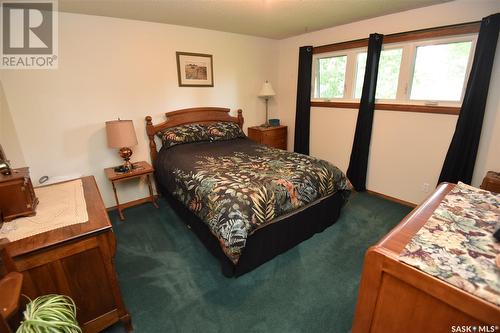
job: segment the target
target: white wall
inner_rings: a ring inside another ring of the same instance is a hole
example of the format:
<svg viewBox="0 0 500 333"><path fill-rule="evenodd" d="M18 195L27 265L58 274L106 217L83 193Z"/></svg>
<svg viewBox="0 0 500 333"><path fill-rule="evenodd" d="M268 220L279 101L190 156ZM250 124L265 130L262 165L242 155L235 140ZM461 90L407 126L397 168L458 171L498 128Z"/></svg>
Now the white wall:
<svg viewBox="0 0 500 333"><path fill-rule="evenodd" d="M145 115L152 115L155 121L161 121L164 112L185 107L200 106L219 106L244 109L245 126L256 125L264 121L264 102L256 97L263 81L269 79L273 84L278 96L270 102L270 117L279 117L289 128L289 149L293 148L298 52L299 47L305 45L320 45L363 38L374 32L386 34L478 20L500 10L499 1L476 1L461 0L362 21L319 31L279 41L200 29L112 18L61 13L59 33L59 70L0 70L0 78L4 93L0 90L1 124L0 139L9 157L15 160L15 166L28 165L32 171L32 178L35 182L41 175L58 176L72 174L95 175L107 206L114 205L111 188L104 176L103 168L121 163L117 153L106 147L104 121L118 118L134 120L139 143L134 149L133 160L149 160L147 141L143 120ZM423 183L435 184L456 123L456 116L383 111L376 111L375 115L367 185L369 189L418 204L427 195L420 190ZM311 114L311 154L335 162L344 172L348 165L357 114L357 110L321 108L313 108ZM473 183L477 186L487 170L500 170L500 50L495 61L480 147ZM175 50L214 54L214 88L180 88L177 84ZM123 202L145 196L147 186L132 184L121 186L120 193Z"/></svg>
<svg viewBox="0 0 500 333"><path fill-rule="evenodd" d="M133 160L149 160L148 144L144 124L144 117L151 114L155 121L161 121L165 112L185 107L206 106L218 106L243 109L246 127L264 122L264 102L256 96L265 80L276 81L276 41L267 39L178 26L102 17L61 13L59 17L59 68L55 70L4 70L0 72L0 78L26 161L31 170L34 183L43 175L56 176L71 174L95 175L107 206L115 205L111 187L104 175L103 169L120 163L117 151L107 148L104 122L118 118L133 120L140 144L134 148ZM215 88L178 88L175 51L182 51L213 54ZM145 195L146 185L124 184L119 190L122 201L129 201Z"/></svg>
<svg viewBox="0 0 500 333"><path fill-rule="evenodd" d="M21 148L19 140L15 126L9 109L9 105L5 97L3 87L0 81L0 143L2 146L6 156L9 160L12 167L22 167L26 166L23 152Z"/></svg>
<svg viewBox="0 0 500 333"><path fill-rule="evenodd" d="M375 115L367 179L368 189L414 203L419 203L428 195L422 191L422 183L428 183L432 188L436 183L456 124L457 116L385 111L376 110ZM483 17L500 11L500 1L475 1L461 0L357 22L297 36L280 41L279 46L279 73L277 89L277 100L279 115L283 123L289 125L289 148L293 148L293 129L295 118L295 109L298 57L298 47L308 45L316 46L364 38L374 32L388 34L479 20ZM330 161L345 171L348 167L357 114L357 110L321 108L311 108L311 154ZM473 183L479 185L487 170L500 170L500 42L497 50L486 110L485 120Z"/></svg>

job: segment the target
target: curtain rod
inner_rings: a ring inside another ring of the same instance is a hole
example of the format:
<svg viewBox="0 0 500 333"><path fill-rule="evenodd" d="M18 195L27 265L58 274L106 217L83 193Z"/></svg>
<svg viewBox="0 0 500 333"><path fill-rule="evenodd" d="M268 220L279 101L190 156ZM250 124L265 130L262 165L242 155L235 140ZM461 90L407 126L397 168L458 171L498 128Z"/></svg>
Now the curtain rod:
<svg viewBox="0 0 500 333"><path fill-rule="evenodd" d="M465 23L443 26L416 30L390 34L384 36L384 44L408 41L413 40L459 35L479 32L481 21L474 21ZM318 46L313 48L313 54L330 52L347 49L363 47L368 45L368 38L354 40Z"/></svg>

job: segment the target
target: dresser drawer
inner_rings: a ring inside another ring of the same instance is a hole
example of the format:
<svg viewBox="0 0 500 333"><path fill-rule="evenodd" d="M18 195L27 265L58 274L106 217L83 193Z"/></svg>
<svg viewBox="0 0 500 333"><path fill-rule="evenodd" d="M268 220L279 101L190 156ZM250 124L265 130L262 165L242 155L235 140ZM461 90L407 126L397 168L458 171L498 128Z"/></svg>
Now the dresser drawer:
<svg viewBox="0 0 500 333"><path fill-rule="evenodd" d="M255 128L249 127L248 130L248 138L258 143L262 143L263 137L262 132Z"/></svg>
<svg viewBox="0 0 500 333"><path fill-rule="evenodd" d="M286 138L278 137L274 138L269 138L269 139L264 141L263 144L272 147L285 150L287 149L287 142Z"/></svg>
<svg viewBox="0 0 500 333"><path fill-rule="evenodd" d="M259 143L272 147L285 150L287 149L287 126L267 127L263 127L257 126L255 127L249 127L248 130L249 138Z"/></svg>
<svg viewBox="0 0 500 333"><path fill-rule="evenodd" d="M268 130L262 133L264 140L272 140L278 138L286 138L287 130L286 126L281 128L278 128L274 130Z"/></svg>

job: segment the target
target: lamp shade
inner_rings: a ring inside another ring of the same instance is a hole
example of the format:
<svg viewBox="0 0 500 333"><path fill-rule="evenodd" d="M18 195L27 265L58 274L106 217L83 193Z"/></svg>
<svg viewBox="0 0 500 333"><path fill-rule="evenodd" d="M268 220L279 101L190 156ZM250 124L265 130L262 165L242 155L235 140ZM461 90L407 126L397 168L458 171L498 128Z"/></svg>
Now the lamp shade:
<svg viewBox="0 0 500 333"><path fill-rule="evenodd" d="M106 128L108 147L113 148L117 148L130 147L134 146L138 143L132 120L116 120L112 121L106 121Z"/></svg>
<svg viewBox="0 0 500 333"><path fill-rule="evenodd" d="M262 87L260 92L259 95L261 97L268 97L275 96L276 94L272 87L271 83L270 83L266 80Z"/></svg>

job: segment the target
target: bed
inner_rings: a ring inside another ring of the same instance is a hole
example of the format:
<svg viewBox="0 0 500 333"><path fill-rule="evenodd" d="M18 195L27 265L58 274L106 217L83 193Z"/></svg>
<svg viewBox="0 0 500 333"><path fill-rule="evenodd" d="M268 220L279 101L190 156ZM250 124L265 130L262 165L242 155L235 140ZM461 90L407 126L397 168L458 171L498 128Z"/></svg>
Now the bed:
<svg viewBox="0 0 500 333"><path fill-rule="evenodd" d="M146 117L146 125L152 162L155 167L155 177L158 190L170 205L213 255L219 260L223 274L228 277L239 276L251 270L309 238L336 222L351 190L351 185L343 173L330 163L308 156L267 147L249 140L242 132L243 120L242 111L238 110L237 117L231 117L229 109L209 107L185 109L166 113L167 121L154 125L150 116ZM162 148L158 151L158 137L162 138Z"/></svg>
<svg viewBox="0 0 500 333"><path fill-rule="evenodd" d="M485 191L474 189L467 185L442 183L429 198L416 208L397 226L377 244L369 249L366 253L352 332L497 332L500 325L500 270L495 267L495 255L500 255L500 244L494 240L492 233L500 226L500 197ZM464 192L470 199L464 200ZM472 215L470 209L476 209Z"/></svg>

